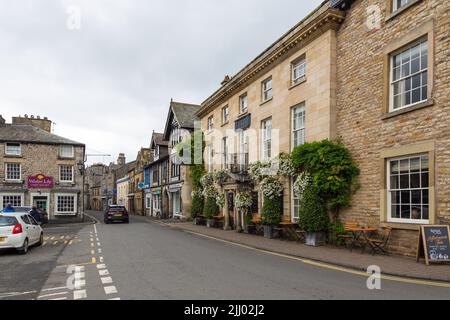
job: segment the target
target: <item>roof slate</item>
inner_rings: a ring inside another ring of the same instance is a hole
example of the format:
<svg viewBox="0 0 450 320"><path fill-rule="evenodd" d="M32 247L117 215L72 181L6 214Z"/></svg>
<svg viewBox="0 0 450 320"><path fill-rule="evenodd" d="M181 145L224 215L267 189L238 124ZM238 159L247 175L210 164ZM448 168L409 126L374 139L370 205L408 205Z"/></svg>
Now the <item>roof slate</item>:
<svg viewBox="0 0 450 320"><path fill-rule="evenodd" d="M85 146L84 144L50 133L31 125L3 124L5 125L0 125L0 142L16 142L29 143L70 145L81 146Z"/></svg>

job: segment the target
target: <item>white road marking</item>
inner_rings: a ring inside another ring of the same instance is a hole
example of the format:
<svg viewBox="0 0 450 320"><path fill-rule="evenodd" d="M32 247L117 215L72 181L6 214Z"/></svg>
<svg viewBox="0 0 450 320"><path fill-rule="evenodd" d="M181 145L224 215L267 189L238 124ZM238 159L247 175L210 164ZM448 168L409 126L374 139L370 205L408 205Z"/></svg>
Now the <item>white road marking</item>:
<svg viewBox="0 0 450 320"><path fill-rule="evenodd" d="M87 298L87 295L86 290L76 290L78 291L74 291L74 300L78 300Z"/></svg>
<svg viewBox="0 0 450 320"><path fill-rule="evenodd" d="M22 293L18 292L4 293L0 296L0 299L3 298L18 296L26 295L30 294L37 293L37 291L30 291L28 292L20 292Z"/></svg>
<svg viewBox="0 0 450 320"><path fill-rule="evenodd" d="M98 237L96 237L96 241L100 241Z"/></svg>
<svg viewBox="0 0 450 320"><path fill-rule="evenodd" d="M85 277L85 272L76 272L75 275L75 279L77 280L84 279Z"/></svg>
<svg viewBox="0 0 450 320"><path fill-rule="evenodd" d="M117 298L107 299L110 300L121 300L121 298L119 297Z"/></svg>
<svg viewBox="0 0 450 320"><path fill-rule="evenodd" d="M59 287L57 288L50 288L42 289L41 291L45 292L52 291L67 289L69 288L65 287Z"/></svg>
<svg viewBox="0 0 450 320"><path fill-rule="evenodd" d="M67 300L67 297L61 297L63 298L49 299L53 301L58 301Z"/></svg>
<svg viewBox="0 0 450 320"><path fill-rule="evenodd" d="M99 260L102 264L104 262L104 258L103 257L99 257Z"/></svg>
<svg viewBox="0 0 450 320"><path fill-rule="evenodd" d="M80 289L86 286L86 281L84 280L75 280L74 284L75 288Z"/></svg>
<svg viewBox="0 0 450 320"><path fill-rule="evenodd" d="M95 250L91 250L91 254L94 255L95 255Z"/></svg>
<svg viewBox="0 0 450 320"><path fill-rule="evenodd" d="M97 229L95 223L94 225L94 231L96 235L97 233Z"/></svg>
<svg viewBox="0 0 450 320"><path fill-rule="evenodd" d="M91 247L94 247L94 243L91 243Z"/></svg>
<svg viewBox="0 0 450 320"><path fill-rule="evenodd" d="M108 270L104 269L105 270L99 270L99 275L102 276L106 276L110 275Z"/></svg>
<svg viewBox="0 0 450 320"><path fill-rule="evenodd" d="M104 264L98 264L97 267L97 269L106 269L106 265Z"/></svg>
<svg viewBox="0 0 450 320"><path fill-rule="evenodd" d="M105 292L107 295L112 294L118 293L117 292L117 290L115 286L107 286L109 287L104 287Z"/></svg>
<svg viewBox="0 0 450 320"><path fill-rule="evenodd" d="M97 246L100 247L101 245L101 243L99 242L97 242Z"/></svg>
<svg viewBox="0 0 450 320"><path fill-rule="evenodd" d="M113 283L113 281L111 277L102 277L101 280L102 284L109 284Z"/></svg>
<svg viewBox="0 0 450 320"><path fill-rule="evenodd" d="M37 297L37 299L40 299L48 297L52 297L60 295L68 294L68 292L66 291L64 292L63 292L48 294L42 295Z"/></svg>
<svg viewBox="0 0 450 320"><path fill-rule="evenodd" d="M85 267L83 266L76 266L75 269L76 272L81 272L85 271Z"/></svg>
<svg viewBox="0 0 450 320"><path fill-rule="evenodd" d="M100 248L98 248L98 253L102 253L102 249Z"/></svg>

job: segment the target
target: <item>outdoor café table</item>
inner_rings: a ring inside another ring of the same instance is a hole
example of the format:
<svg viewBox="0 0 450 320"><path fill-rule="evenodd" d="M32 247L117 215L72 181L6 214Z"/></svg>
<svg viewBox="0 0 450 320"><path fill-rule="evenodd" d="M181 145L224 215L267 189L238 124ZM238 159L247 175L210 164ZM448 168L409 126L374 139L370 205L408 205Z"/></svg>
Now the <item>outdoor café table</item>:
<svg viewBox="0 0 450 320"><path fill-rule="evenodd" d="M379 229L374 228L364 227L347 227L349 228L344 229L352 234L351 252L355 246L359 244L361 244L362 250L363 253L365 249L367 244L367 234L370 233L375 232ZM361 243L364 242L363 244Z"/></svg>

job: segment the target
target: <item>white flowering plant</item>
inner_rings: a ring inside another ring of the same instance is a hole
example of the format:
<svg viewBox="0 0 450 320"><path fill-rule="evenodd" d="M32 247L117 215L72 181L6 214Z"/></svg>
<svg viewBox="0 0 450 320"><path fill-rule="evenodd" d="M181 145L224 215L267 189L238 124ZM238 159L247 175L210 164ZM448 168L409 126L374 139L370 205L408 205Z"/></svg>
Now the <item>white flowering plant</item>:
<svg viewBox="0 0 450 320"><path fill-rule="evenodd" d="M293 185L294 190L298 195L300 198L301 199L307 187L312 184L312 179L311 175L307 172L303 172L299 174L294 183L294 187Z"/></svg>
<svg viewBox="0 0 450 320"><path fill-rule="evenodd" d="M196 197L200 197L199 198L203 197L203 192L200 190L194 190L191 192L191 196L192 198Z"/></svg>
<svg viewBox="0 0 450 320"><path fill-rule="evenodd" d="M279 179L272 177L266 177L261 183L261 190L264 196L270 199L275 199L281 196L284 189L284 185L283 184Z"/></svg>
<svg viewBox="0 0 450 320"><path fill-rule="evenodd" d="M215 172L214 171L213 178L214 182L218 184L222 184L228 176L228 171L226 170L220 170Z"/></svg>
<svg viewBox="0 0 450 320"><path fill-rule="evenodd" d="M283 153L276 159L276 163L278 166L278 174L287 177L293 176L296 172L294 165L293 167L292 159L290 155L285 153Z"/></svg>
<svg viewBox="0 0 450 320"><path fill-rule="evenodd" d="M258 161L254 163L249 165L249 174L252 180L256 182L261 182L265 178L268 176L272 175L273 171L272 170L272 164L270 161L266 161L262 162Z"/></svg>
<svg viewBox="0 0 450 320"><path fill-rule="evenodd" d="M214 184L214 173L210 172L210 173L205 174L200 180L201 185L205 188Z"/></svg>
<svg viewBox="0 0 450 320"><path fill-rule="evenodd" d="M224 194L220 193L218 193L215 199L216 199L216 204L221 208L223 208L225 204L225 198Z"/></svg>
<svg viewBox="0 0 450 320"><path fill-rule="evenodd" d="M205 198L216 198L218 195L218 191L214 188L215 187L210 185L204 188L203 193L202 193Z"/></svg>
<svg viewBox="0 0 450 320"><path fill-rule="evenodd" d="M237 209L241 211L246 212L250 209L253 203L253 202L252 198L250 194L246 192L242 192L238 194L237 194L235 202L236 206Z"/></svg>

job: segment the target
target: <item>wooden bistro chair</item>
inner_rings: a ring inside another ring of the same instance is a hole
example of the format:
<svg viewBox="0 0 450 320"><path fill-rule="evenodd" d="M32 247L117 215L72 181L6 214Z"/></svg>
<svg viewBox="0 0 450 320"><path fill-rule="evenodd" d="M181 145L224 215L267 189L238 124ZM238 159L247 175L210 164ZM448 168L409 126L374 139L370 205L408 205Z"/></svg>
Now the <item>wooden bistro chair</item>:
<svg viewBox="0 0 450 320"><path fill-rule="evenodd" d="M392 232L392 228L390 227L384 227L381 236L378 238L369 238L371 237L366 238L367 243L370 245L371 249L371 254L374 255L378 252L383 253L386 255L390 255L386 249L388 243Z"/></svg>
<svg viewBox="0 0 450 320"><path fill-rule="evenodd" d="M338 235L337 234L337 239L339 239L343 240L345 247L348 248L349 244L349 243L353 243L354 238L352 234L348 233L352 228L353 229L358 227L358 222L351 221L353 222L346 222L344 226L344 230L347 232L346 234ZM350 247L353 249L353 246Z"/></svg>

